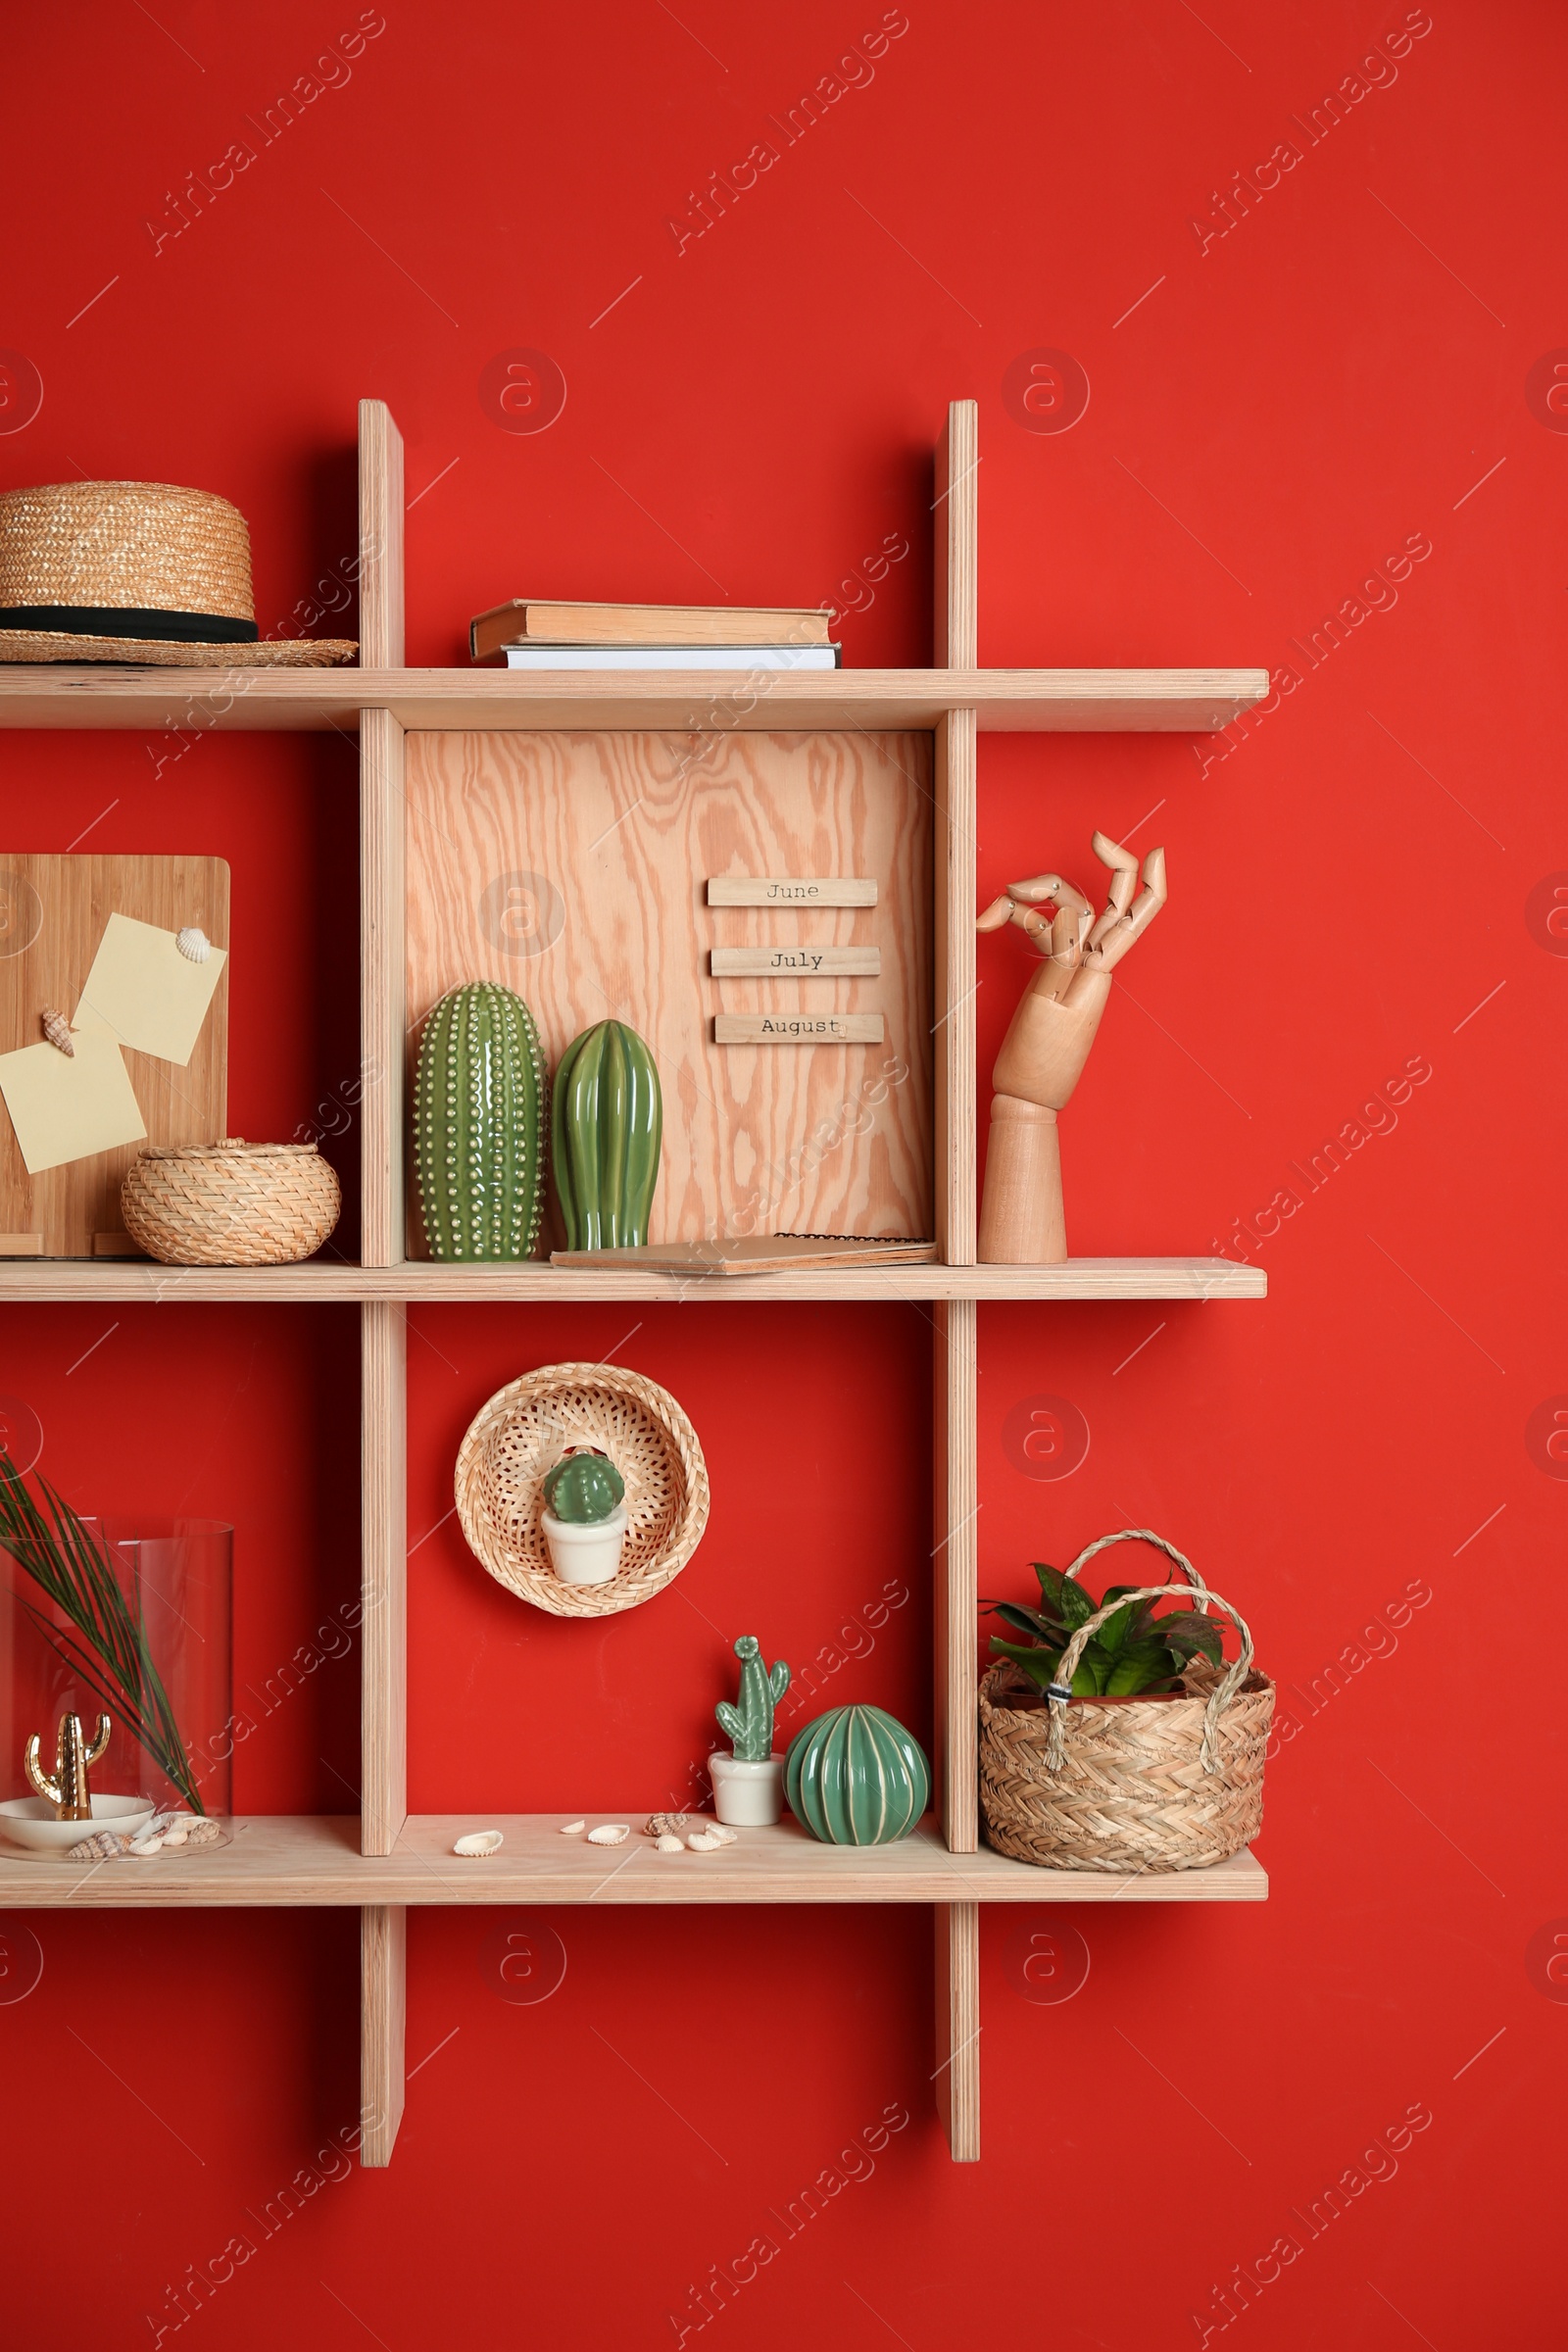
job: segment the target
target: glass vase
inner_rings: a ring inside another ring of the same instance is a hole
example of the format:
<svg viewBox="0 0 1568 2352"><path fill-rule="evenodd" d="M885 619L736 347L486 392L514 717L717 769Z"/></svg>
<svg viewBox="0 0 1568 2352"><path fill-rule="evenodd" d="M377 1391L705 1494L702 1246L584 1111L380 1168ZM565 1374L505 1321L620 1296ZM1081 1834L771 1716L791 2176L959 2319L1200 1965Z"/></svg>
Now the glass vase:
<svg viewBox="0 0 1568 2352"><path fill-rule="evenodd" d="M82 1526L105 1552L126 1604L125 1619L141 1629L149 1670L119 1671L12 1557L0 1553L0 1795L12 1799L32 1795L24 1761L27 1740L36 1733L44 1771L53 1771L57 1726L62 1715L76 1714L90 1742L100 1715L109 1714L112 1728L107 1752L88 1769L93 1795L143 1795L159 1807L225 1817L231 1812L231 1730L232 1526L212 1519L137 1517L134 1521L83 1516Z"/></svg>

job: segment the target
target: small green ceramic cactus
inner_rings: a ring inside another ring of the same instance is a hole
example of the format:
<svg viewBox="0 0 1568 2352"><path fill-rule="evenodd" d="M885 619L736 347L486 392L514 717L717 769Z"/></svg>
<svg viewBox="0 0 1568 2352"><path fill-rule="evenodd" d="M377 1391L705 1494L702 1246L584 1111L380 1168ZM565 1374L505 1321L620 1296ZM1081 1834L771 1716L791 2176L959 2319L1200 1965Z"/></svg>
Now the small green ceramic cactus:
<svg viewBox="0 0 1568 2352"><path fill-rule="evenodd" d="M735 1641L735 1654L742 1662L737 1705L721 1700L714 1710L721 1729L730 1737L736 1761L764 1763L771 1756L775 1707L789 1686L792 1672L786 1662L777 1660L769 1671L761 1662L759 1640L748 1635Z"/></svg>
<svg viewBox="0 0 1568 2352"><path fill-rule="evenodd" d="M567 1524L594 1525L610 1519L624 1497L624 1480L612 1460L598 1451L580 1451L566 1455L555 1464L542 1481L545 1504L557 1519Z"/></svg>
<svg viewBox="0 0 1568 2352"><path fill-rule="evenodd" d="M649 1046L633 1030L616 1020L605 1020L579 1035L564 1052L555 1074L552 1119L554 1173L569 1249L583 1251L646 1245L650 1211L659 1171L662 1138L662 1090Z"/></svg>
<svg viewBox="0 0 1568 2352"><path fill-rule="evenodd" d="M481 982L455 989L441 999L428 1015L418 1056L414 1122L415 1152L423 1221L432 1257L439 1260L525 1259L537 1246L543 1207L548 1074L533 1017L523 1000L499 985Z"/></svg>

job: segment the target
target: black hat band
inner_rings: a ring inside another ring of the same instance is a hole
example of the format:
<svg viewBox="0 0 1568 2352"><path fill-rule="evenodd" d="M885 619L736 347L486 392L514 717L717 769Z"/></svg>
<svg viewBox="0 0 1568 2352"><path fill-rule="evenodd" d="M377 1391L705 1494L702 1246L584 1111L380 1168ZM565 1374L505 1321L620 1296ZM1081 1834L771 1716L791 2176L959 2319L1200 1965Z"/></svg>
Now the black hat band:
<svg viewBox="0 0 1568 2352"><path fill-rule="evenodd" d="M231 616L148 609L47 605L43 606L0 606L0 630L40 632L202 644L259 643L257 622Z"/></svg>

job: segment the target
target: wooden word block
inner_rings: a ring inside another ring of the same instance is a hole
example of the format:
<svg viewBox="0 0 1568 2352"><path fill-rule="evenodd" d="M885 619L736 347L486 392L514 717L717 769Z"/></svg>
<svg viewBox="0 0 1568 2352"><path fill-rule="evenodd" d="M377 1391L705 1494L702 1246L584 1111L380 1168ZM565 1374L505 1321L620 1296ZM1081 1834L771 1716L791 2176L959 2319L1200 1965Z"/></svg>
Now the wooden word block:
<svg viewBox="0 0 1568 2352"><path fill-rule="evenodd" d="M877 905L877 881L853 877L770 877L727 876L710 878L707 887L708 906L752 907L782 906L836 907L868 907Z"/></svg>
<svg viewBox="0 0 1568 2352"><path fill-rule="evenodd" d="M882 1044L884 1022L880 1014L832 1013L819 1015L782 1014L770 1015L715 1015L713 1036L718 1045Z"/></svg>
<svg viewBox="0 0 1568 2352"><path fill-rule="evenodd" d="M797 946L758 948L715 948L710 951L710 971L713 976L792 977L802 979L846 975L880 977L881 956L878 947L812 947Z"/></svg>

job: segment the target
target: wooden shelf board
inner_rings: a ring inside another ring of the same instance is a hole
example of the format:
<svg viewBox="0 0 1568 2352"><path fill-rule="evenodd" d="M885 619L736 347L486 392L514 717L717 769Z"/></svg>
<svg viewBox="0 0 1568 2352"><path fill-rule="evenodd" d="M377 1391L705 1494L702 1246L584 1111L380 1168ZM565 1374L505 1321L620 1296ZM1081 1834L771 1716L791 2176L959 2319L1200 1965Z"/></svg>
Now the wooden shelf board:
<svg viewBox="0 0 1568 2352"><path fill-rule="evenodd" d="M1267 1895L1267 1876L1249 1851L1204 1871L1133 1875L1038 1870L992 1853L950 1854L931 1819L901 1844L857 1849L822 1846L795 1823L741 1833L738 1844L718 1854L660 1855L640 1833L646 1804L595 1819L627 1819L633 1836L623 1848L599 1848L559 1834L566 1815L411 1816L388 1856L361 1856L358 1817L251 1817L236 1821L232 1845L183 1860L110 1863L91 1869L5 1856L0 1862L0 1909L91 1909L541 1904L927 1903L1163 1902L1262 1901ZM479 1827L501 1827L506 1842L488 1861L463 1861L450 1852L456 1837Z"/></svg>
<svg viewBox="0 0 1568 2352"><path fill-rule="evenodd" d="M386 1268L331 1262L262 1268L173 1267L139 1261L27 1259L0 1260L0 1301L134 1303L407 1300L413 1302L539 1302L548 1300L919 1301L946 1298L1029 1301L1136 1299L1169 1301L1264 1298L1267 1285L1264 1269L1221 1258L1082 1258L1051 1266L911 1265L735 1276L656 1273L630 1267L595 1272L534 1264L474 1266L410 1261Z"/></svg>
<svg viewBox="0 0 1568 2352"><path fill-rule="evenodd" d="M0 727L235 730L357 729L361 709L388 709L405 729L740 731L783 733L853 726L883 731L934 727L949 709L974 708L981 731L1211 731L1226 725L1265 697L1269 675L1264 669L953 669L765 673L760 692L735 672L511 673L485 669L318 669L234 671L9 665L0 671Z"/></svg>

